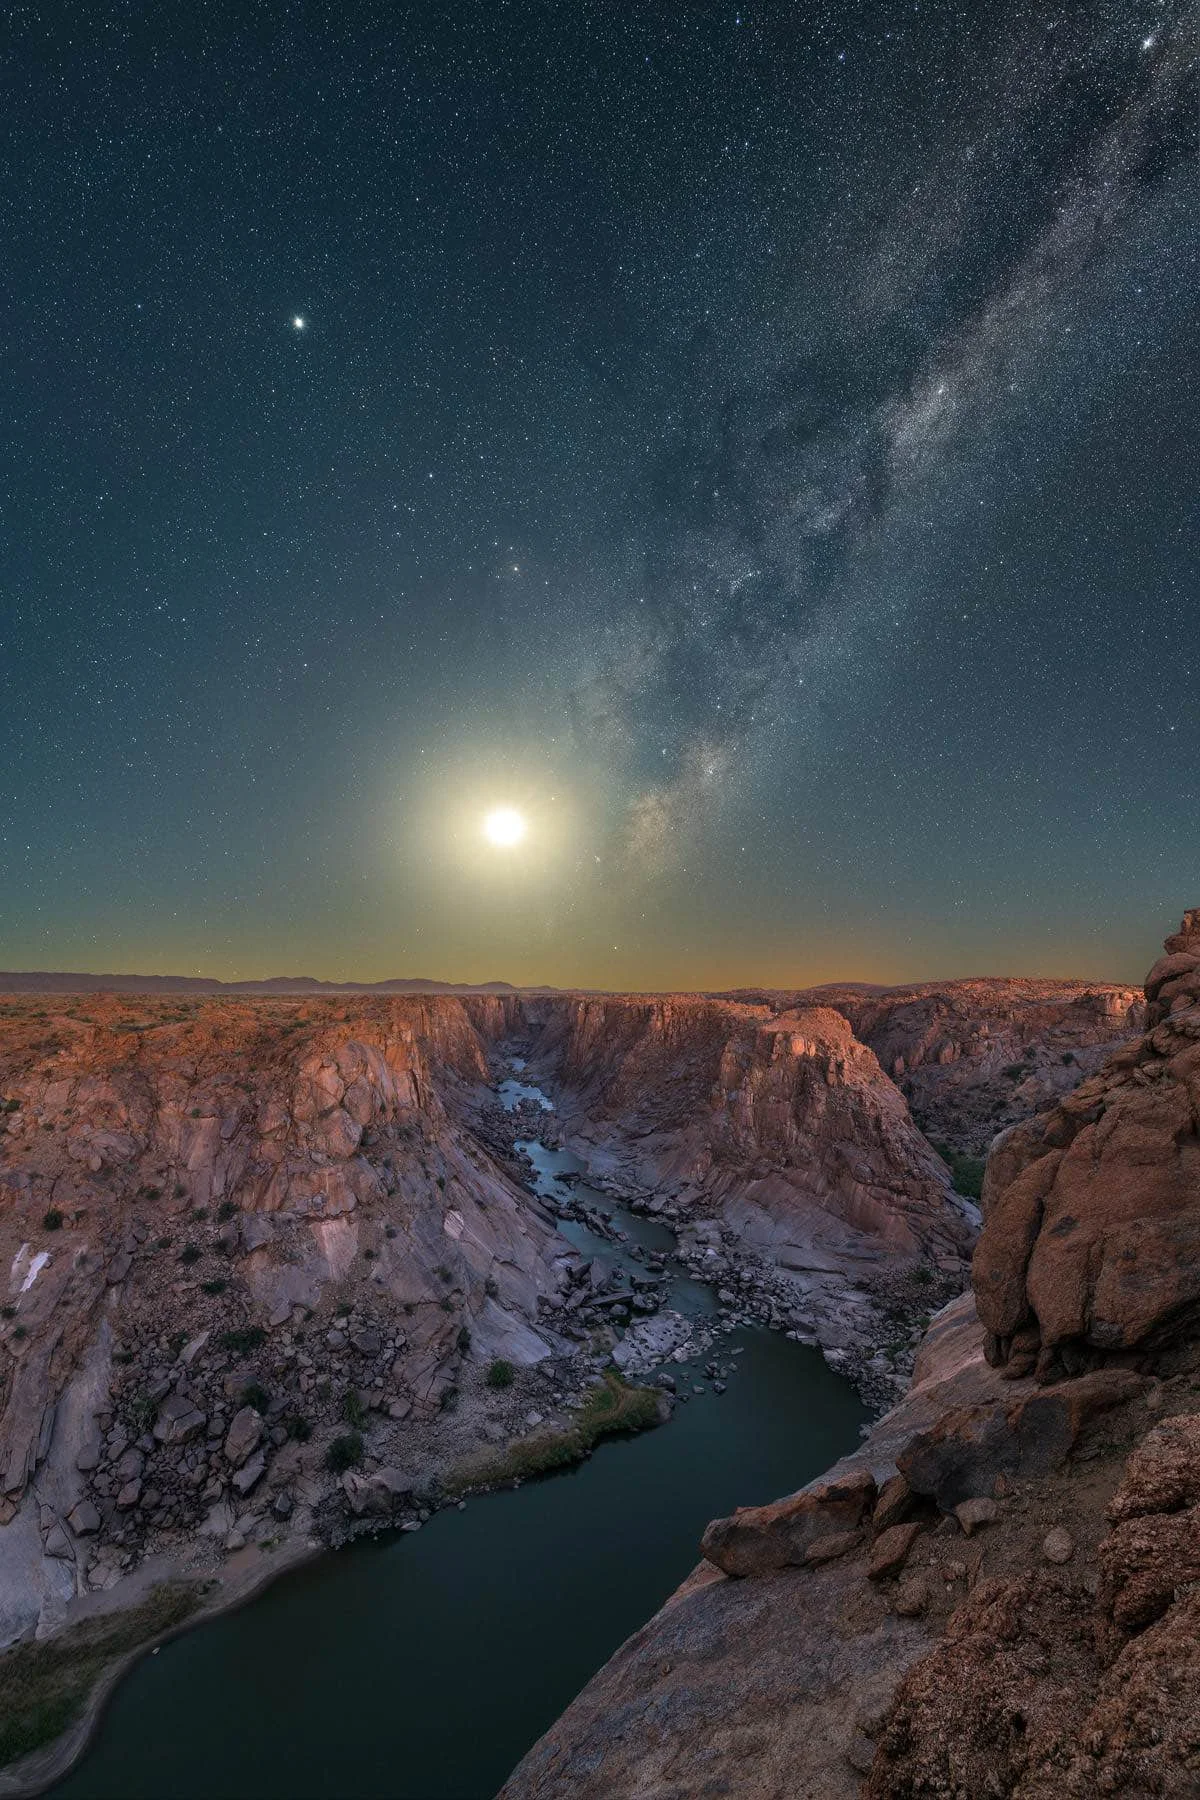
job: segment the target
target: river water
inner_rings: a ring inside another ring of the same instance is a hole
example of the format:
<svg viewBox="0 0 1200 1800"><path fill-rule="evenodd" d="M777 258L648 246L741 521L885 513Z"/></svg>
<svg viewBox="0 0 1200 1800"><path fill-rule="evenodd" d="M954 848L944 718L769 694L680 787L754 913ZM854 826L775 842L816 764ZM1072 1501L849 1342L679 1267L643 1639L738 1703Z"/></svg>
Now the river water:
<svg viewBox="0 0 1200 1800"><path fill-rule="evenodd" d="M439 1513L420 1532L356 1543L283 1577L247 1607L196 1628L142 1661L116 1692L88 1755L53 1792L58 1800L437 1800L489 1800L517 1761L621 1642L650 1616L695 1565L700 1534L710 1518L793 1491L856 1445L865 1410L849 1385L829 1370L818 1352L753 1327L723 1338L692 1365L670 1364L682 1394L700 1385L667 1425L632 1438L603 1442L591 1458L572 1470ZM582 1166L570 1153L530 1145L539 1191L603 1209L634 1244L669 1252L672 1233L577 1182L568 1190L557 1178ZM712 1315L716 1301L707 1286L675 1274L668 1303L684 1315ZM560 1228L584 1253L638 1267L624 1248L571 1219ZM714 1357L732 1370L724 1395L713 1393L702 1366Z"/></svg>

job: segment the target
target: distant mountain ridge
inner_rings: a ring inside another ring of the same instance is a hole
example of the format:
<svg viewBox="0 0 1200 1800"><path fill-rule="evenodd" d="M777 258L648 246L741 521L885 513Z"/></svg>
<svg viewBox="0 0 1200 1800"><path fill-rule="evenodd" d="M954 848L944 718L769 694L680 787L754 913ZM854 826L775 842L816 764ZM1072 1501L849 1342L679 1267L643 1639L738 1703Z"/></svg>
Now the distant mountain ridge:
<svg viewBox="0 0 1200 1800"><path fill-rule="evenodd" d="M227 982L215 978L174 975L98 974L39 971L0 971L0 992L70 993L111 991L133 993L153 993L175 991L199 993L296 994L345 992L390 993L516 993L514 985L505 981L466 983L423 978L391 978L376 982L332 982L304 976L280 976L254 980ZM555 990L544 987L522 990L529 992L550 992Z"/></svg>

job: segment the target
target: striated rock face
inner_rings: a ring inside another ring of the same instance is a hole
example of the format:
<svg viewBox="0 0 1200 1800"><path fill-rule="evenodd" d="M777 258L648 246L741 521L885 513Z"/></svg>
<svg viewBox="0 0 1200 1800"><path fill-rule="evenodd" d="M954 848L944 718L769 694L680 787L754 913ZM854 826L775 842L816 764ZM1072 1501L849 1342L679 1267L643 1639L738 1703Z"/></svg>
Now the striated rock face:
<svg viewBox="0 0 1200 1800"><path fill-rule="evenodd" d="M882 990L834 986L795 993L752 996L777 1007L820 1004L840 1011L907 1098L915 1120L934 1142L973 1156L982 1155L998 1131L1050 1105L1095 1070L1114 1047L1143 1029L1146 1008L1140 990L1117 985L1021 978L995 978L919 984Z"/></svg>
<svg viewBox="0 0 1200 1800"><path fill-rule="evenodd" d="M50 1629L73 1594L113 1583L162 1533L224 1532L258 1484L301 1529L332 1484L321 1463L331 1435L370 1418L376 1441L438 1418L471 1366L497 1355L526 1366L552 1353L554 1335L534 1326L539 1299L557 1288L569 1247L466 1127L461 1108L489 1079L483 1029L505 1030L504 1000L410 997L302 1000L152 1000L91 996L71 1002L6 1000L0 1016L0 1268L6 1276L0 1350L0 1643L33 1624Z"/></svg>
<svg viewBox="0 0 1200 1800"><path fill-rule="evenodd" d="M1147 1033L1114 1056L1053 1109L1012 1130L992 1151L984 1187L985 1227L975 1254L973 1281L993 1360L1017 1369L1075 1369L1102 1356L1155 1346L1194 1331L1200 1300L1200 913L1190 911L1146 980Z"/></svg>
<svg viewBox="0 0 1200 1800"><path fill-rule="evenodd" d="M625 1156L633 1180L674 1190L687 1202L720 1211L742 1240L769 1250L784 1267L821 1269L824 1260L959 1257L973 1237L960 1205L953 1204L944 1168L908 1115L902 1096L840 1014L830 1008L771 1009L689 997L607 997L547 1004L535 1052L564 1090L563 1117L584 1138Z"/></svg>

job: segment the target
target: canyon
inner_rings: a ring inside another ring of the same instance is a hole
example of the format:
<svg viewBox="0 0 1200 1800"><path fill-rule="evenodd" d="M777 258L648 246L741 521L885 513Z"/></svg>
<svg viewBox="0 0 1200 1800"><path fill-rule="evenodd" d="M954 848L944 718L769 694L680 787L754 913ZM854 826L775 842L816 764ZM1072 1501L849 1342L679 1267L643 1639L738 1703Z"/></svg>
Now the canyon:
<svg viewBox="0 0 1200 1800"><path fill-rule="evenodd" d="M703 1560L663 1608L615 1654L505 1784L503 1800L735 1793L753 1800L918 1800L1047 1800L1050 1795L1194 1796L1200 1789L1200 1713L1196 1701L1196 1586L1200 1564L1200 1378L1197 1148L1200 1124L1200 912L1188 912L1145 982L1144 1033L1117 1048L1073 1092L995 1139L988 1158L971 1289L940 1311L922 1340L909 1392L833 1470L784 1499L713 1520L698 1546Z"/></svg>
<svg viewBox="0 0 1200 1800"><path fill-rule="evenodd" d="M0 1644L66 1644L147 1606L145 1636L163 1623L154 1597L186 1588L200 1613L228 1603L319 1546L385 1527L414 1530L460 1494L508 1478L514 1455L580 1455L599 1400L619 1394L613 1424L654 1422L674 1404L669 1379L644 1387L671 1341L660 1251L622 1275L571 1243L572 1200L537 1191L527 1146L535 1138L572 1149L592 1185L669 1229L683 1267L712 1287L720 1330L755 1319L821 1351L873 1406L937 1417L947 1395L914 1352L929 1315L948 1302L928 1341L938 1340L966 1282L980 1215L956 1182L990 1120L1016 1118L1055 1097L1066 1119L1109 1051L1133 1057L1146 1001L1118 984L966 982L899 990L821 990L731 997L522 993L12 993L0 1000L0 1247L8 1278L0 1337ZM1022 1380L1025 1358L1067 1380L1111 1332L1106 1312L1068 1332L988 1230L975 1267L995 1269L995 1312L971 1381ZM87 1695L73 1691L56 1723L66 1747L11 1764L2 1791L24 1792L83 1743ZM1039 1150L1020 1124L989 1163L989 1187L1064 1154ZM1154 1031L1184 1029L1176 965L1149 997ZM1015 1245L1030 1237L1029 1207L1002 1202ZM1166 1094L1132 1061L1129 1082ZM915 1644L931 1632L930 1617L903 1629ZM948 1392L965 1395L958 1356Z"/></svg>

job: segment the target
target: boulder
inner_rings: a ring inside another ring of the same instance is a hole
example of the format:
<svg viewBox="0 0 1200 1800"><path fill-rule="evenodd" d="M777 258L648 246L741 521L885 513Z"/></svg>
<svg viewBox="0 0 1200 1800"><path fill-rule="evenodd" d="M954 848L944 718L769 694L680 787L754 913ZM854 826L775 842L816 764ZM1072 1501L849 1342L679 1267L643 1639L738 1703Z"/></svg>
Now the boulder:
<svg viewBox="0 0 1200 1800"><path fill-rule="evenodd" d="M206 1414L199 1410L190 1399L179 1393L172 1393L163 1401L154 1428L154 1438L162 1444L171 1445L183 1443L203 1429L207 1421Z"/></svg>
<svg viewBox="0 0 1200 1800"><path fill-rule="evenodd" d="M259 1450L232 1475L232 1486L241 1497L249 1493L261 1478L265 1470L265 1454Z"/></svg>
<svg viewBox="0 0 1200 1800"><path fill-rule="evenodd" d="M996 1522L999 1515L999 1510L994 1499L987 1496L980 1496L965 1500L955 1507L955 1514L965 1535L971 1537L978 1529Z"/></svg>
<svg viewBox="0 0 1200 1800"><path fill-rule="evenodd" d="M100 1515L93 1503L85 1499L77 1503L68 1515L67 1522L74 1534L78 1537L93 1535L100 1531L101 1523Z"/></svg>
<svg viewBox="0 0 1200 1800"><path fill-rule="evenodd" d="M259 1444L263 1431L263 1421L259 1413L252 1407L246 1405L235 1414L225 1439L224 1452L227 1461L236 1468L242 1467Z"/></svg>
<svg viewBox="0 0 1200 1800"><path fill-rule="evenodd" d="M875 1504L876 1484L866 1471L855 1471L843 1479L828 1482L766 1506L740 1509L729 1517L711 1522L700 1543L703 1556L726 1574L736 1576L754 1575L787 1566L804 1564L810 1546L816 1539L840 1533L858 1533Z"/></svg>
<svg viewBox="0 0 1200 1800"><path fill-rule="evenodd" d="M918 1520L891 1526L876 1536L871 1548L867 1573L870 1580L877 1580L897 1574L903 1566L922 1527Z"/></svg>

